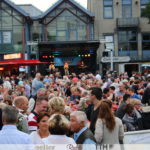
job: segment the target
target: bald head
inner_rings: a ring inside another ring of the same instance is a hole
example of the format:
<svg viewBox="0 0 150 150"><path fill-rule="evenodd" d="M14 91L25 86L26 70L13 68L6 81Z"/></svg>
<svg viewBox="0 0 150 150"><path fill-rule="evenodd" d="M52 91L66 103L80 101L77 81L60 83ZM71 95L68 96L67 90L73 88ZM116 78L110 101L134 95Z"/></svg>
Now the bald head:
<svg viewBox="0 0 150 150"><path fill-rule="evenodd" d="M17 96L14 100L14 104L16 107L17 108L22 109L25 113L27 111L28 107L28 101L27 97L23 96Z"/></svg>

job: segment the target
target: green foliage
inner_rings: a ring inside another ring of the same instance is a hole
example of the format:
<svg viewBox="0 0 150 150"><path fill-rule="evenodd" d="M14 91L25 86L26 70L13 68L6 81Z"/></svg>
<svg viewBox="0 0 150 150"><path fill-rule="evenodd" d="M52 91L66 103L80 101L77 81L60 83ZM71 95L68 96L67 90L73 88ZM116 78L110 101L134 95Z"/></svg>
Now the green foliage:
<svg viewBox="0 0 150 150"><path fill-rule="evenodd" d="M147 23L150 24L150 2L149 2L146 7L142 10L142 17L144 17L148 18L149 22Z"/></svg>

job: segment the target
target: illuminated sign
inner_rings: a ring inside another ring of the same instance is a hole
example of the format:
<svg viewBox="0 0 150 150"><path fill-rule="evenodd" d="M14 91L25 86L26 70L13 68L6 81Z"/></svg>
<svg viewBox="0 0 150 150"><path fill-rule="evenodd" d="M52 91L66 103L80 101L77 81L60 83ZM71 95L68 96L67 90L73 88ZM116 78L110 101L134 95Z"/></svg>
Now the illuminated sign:
<svg viewBox="0 0 150 150"><path fill-rule="evenodd" d="M10 54L4 55L4 60L11 59L18 59L22 57L21 54L22 53L16 53L14 54Z"/></svg>

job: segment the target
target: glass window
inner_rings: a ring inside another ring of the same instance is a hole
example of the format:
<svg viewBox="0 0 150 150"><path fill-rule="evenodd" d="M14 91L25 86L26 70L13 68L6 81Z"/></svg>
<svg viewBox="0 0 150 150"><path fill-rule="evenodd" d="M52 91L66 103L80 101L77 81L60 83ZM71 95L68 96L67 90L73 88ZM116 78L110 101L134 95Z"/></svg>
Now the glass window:
<svg viewBox="0 0 150 150"><path fill-rule="evenodd" d="M78 39L76 38L77 36L77 32L72 30L72 32L70 29L69 36L69 40L72 41Z"/></svg>
<svg viewBox="0 0 150 150"><path fill-rule="evenodd" d="M57 40L60 41L65 41L67 37L66 32L67 31L57 31Z"/></svg>
<svg viewBox="0 0 150 150"><path fill-rule="evenodd" d="M143 17L142 14L143 9L145 8L148 3L150 3L150 0L141 0L141 17Z"/></svg>
<svg viewBox="0 0 150 150"><path fill-rule="evenodd" d="M146 33L141 36L143 36L142 40L143 39L142 43L142 47L144 47L141 49L146 50L150 50L150 33Z"/></svg>
<svg viewBox="0 0 150 150"><path fill-rule="evenodd" d="M132 17L132 1L130 0L122 0L122 16L123 18L127 18Z"/></svg>
<svg viewBox="0 0 150 150"><path fill-rule="evenodd" d="M22 43L23 38L22 40L22 34L19 33L22 33L22 26L14 26L13 29L13 38L14 36L13 40L13 44L15 51L21 51L22 49L22 45L23 41Z"/></svg>
<svg viewBox="0 0 150 150"><path fill-rule="evenodd" d="M12 32L10 31L3 31L2 34L2 38L3 42L1 43L6 44L11 44L12 42Z"/></svg>
<svg viewBox="0 0 150 150"><path fill-rule="evenodd" d="M111 0L104 0L104 4L103 11L105 20L106 19L113 18L113 1Z"/></svg>
<svg viewBox="0 0 150 150"><path fill-rule="evenodd" d="M119 45L119 51L128 51L126 50L131 51L135 50L133 51L137 50L137 32L135 31L119 31L118 37Z"/></svg>
<svg viewBox="0 0 150 150"><path fill-rule="evenodd" d="M106 49L110 50L114 50L114 39L113 35L104 35L104 37L106 41L106 44L105 42Z"/></svg>
<svg viewBox="0 0 150 150"><path fill-rule="evenodd" d="M59 40L86 40L87 36L86 37L87 33L86 27L87 25L75 16L66 10L67 11L65 11L54 20L50 23L48 24L47 28L48 36L48 40L54 39ZM52 31L56 31L56 37L57 38L53 37L54 32Z"/></svg>

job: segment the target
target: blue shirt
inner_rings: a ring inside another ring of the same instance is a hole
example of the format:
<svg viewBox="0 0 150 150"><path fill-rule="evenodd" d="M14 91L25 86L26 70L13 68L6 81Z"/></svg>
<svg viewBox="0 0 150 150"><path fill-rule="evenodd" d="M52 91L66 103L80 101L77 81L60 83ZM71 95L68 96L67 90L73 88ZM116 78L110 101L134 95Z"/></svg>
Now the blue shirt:
<svg viewBox="0 0 150 150"><path fill-rule="evenodd" d="M30 136L27 134L23 132L19 131L15 125L4 125L1 131L0 132L0 144L33 144Z"/></svg>
<svg viewBox="0 0 150 150"><path fill-rule="evenodd" d="M132 97L131 95L131 98L135 98L141 100L140 96L135 93Z"/></svg>
<svg viewBox="0 0 150 150"><path fill-rule="evenodd" d="M82 150L96 150L96 143L92 140L88 138L84 140L86 141L83 142ZM74 140L77 141L77 140L82 133L86 130L87 130L87 127L83 127L85 128L82 128L79 132L74 134ZM89 146L89 144L90 144L90 145Z"/></svg>

